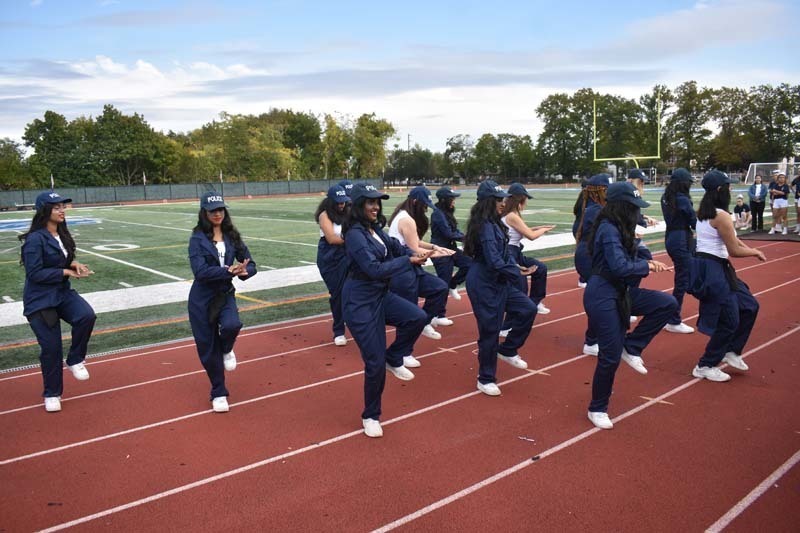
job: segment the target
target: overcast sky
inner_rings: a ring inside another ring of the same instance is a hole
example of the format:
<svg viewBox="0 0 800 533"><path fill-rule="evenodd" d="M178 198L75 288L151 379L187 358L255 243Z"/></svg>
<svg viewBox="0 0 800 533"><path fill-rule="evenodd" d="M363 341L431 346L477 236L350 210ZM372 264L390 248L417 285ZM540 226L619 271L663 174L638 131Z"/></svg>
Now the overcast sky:
<svg viewBox="0 0 800 533"><path fill-rule="evenodd" d="M764 83L800 83L799 49L793 27L800 18L798 0L610 1L539 0L362 2L358 1L256 1L0 0L0 136L20 140L26 125L49 109L71 118L99 114L107 102L127 113L139 112L157 130L188 131L216 118L220 112L255 114L277 107L317 113L328 112L354 116L373 112L395 124L402 148L408 141L440 152L451 135L493 133L539 134L541 127L534 110L547 94L586 88L636 98L660 82L672 87L691 78L703 85L748 87Z"/></svg>

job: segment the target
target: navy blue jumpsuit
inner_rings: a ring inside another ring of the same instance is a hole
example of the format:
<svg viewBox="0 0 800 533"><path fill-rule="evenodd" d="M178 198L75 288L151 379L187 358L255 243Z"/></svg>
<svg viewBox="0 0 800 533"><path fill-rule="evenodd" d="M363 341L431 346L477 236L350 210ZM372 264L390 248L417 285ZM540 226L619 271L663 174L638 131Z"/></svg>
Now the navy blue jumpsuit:
<svg viewBox="0 0 800 533"><path fill-rule="evenodd" d="M390 237L377 225L373 227L375 234L384 243L385 249L362 225L354 225L347 232L345 238L345 249L350 262L350 269L342 292L344 320L360 350L365 366L364 397L365 405L361 419L379 419L381 414L381 397L385 383L386 364L395 367L403 366L403 357L412 354L414 344L429 320L424 311L417 306L389 290L389 280L399 274L413 272L409 256L412 252L395 239ZM387 349L385 328L387 324L396 326L396 339Z"/></svg>
<svg viewBox="0 0 800 533"><path fill-rule="evenodd" d="M85 360L89 340L97 317L90 305L71 287L69 279L63 275L63 270L70 266L58 242L45 227L29 234L22 245L22 256L26 273L25 284L23 292L23 313L27 318L40 346L40 360L44 384L43 397L58 397L62 395L63 387L63 352L60 321L56 322L52 327L47 324L41 311L54 309L59 318L72 326L71 344L67 359L67 365L75 365Z"/></svg>
<svg viewBox="0 0 800 533"><path fill-rule="evenodd" d="M606 412L612 390L615 374L620 362L623 348L631 355L639 356L652 339L663 327L677 305L673 296L658 291L640 288L632 289L649 271L647 260L638 255L643 252L636 251L632 256L623 246L620 233L617 227L607 219L600 223L595 234L592 260L593 274L589 279L584 295L584 306L588 316L590 329L597 332L599 351L592 387L592 399L588 410L594 412ZM630 325L629 316L622 317L619 308L621 288L630 291L631 305L629 315L645 315L634 330L626 334Z"/></svg>
<svg viewBox="0 0 800 533"><path fill-rule="evenodd" d="M668 324L677 325L681 323L681 310L684 296L689 286L691 273L691 263L695 248L695 244L693 231L696 226L696 217L691 198L683 193L677 193L675 201L677 207L673 210L670 206L666 205L663 196L661 202L661 208L667 227L665 237L665 246L674 266L674 284L673 293L678 305L675 314L669 319Z"/></svg>
<svg viewBox="0 0 800 533"><path fill-rule="evenodd" d="M226 250L224 262L226 266L220 266L218 252L213 242L203 232L195 231L191 236L188 250L190 263L194 276L188 299L189 320L200 360L211 382L210 398L214 398L229 395L225 382L224 368L222 355L231 351L242 326L238 313L232 281L233 276L227 269L235 260L241 263L246 259L251 259L246 268L248 275L239 279L248 279L257 273L256 265L246 245L242 243L240 249L235 249L233 243L228 236L223 236ZM218 317L212 322L208 312L215 297L222 302Z"/></svg>
<svg viewBox="0 0 800 533"><path fill-rule="evenodd" d="M329 302L333 320L332 328L334 337L345 335L345 327L342 309L342 291L349 267L349 261L347 257L344 245L338 245L330 244L323 235L319 240L316 260L318 268L330 295Z"/></svg>
<svg viewBox="0 0 800 533"><path fill-rule="evenodd" d="M581 234L574 253L574 264L581 280L589 280L592 274L592 260L588 250L588 242L596 218L602 209L602 206L588 198L584 211L583 221L581 227ZM597 343L597 337L590 324L587 326L584 343L590 346Z"/></svg>
<svg viewBox="0 0 800 533"><path fill-rule="evenodd" d="M496 382L497 354L513 357L525 342L530 333L536 313L536 306L527 295L517 287L521 276L518 265L508 252L506 233L496 224L485 220L480 229L480 241L466 279L467 291L477 323L479 336L478 340L479 382L484 384ZM499 332L503 323L504 314L508 314L511 331L502 344L499 343Z"/></svg>
<svg viewBox="0 0 800 533"><path fill-rule="evenodd" d="M457 248L456 242L463 242L464 235L457 227L450 224L444 212L436 207L431 216L431 244L450 249L455 251L455 255L431 259L438 277L447 283L449 289L455 289L465 281L472 260ZM459 269L454 277L453 272L455 267Z"/></svg>

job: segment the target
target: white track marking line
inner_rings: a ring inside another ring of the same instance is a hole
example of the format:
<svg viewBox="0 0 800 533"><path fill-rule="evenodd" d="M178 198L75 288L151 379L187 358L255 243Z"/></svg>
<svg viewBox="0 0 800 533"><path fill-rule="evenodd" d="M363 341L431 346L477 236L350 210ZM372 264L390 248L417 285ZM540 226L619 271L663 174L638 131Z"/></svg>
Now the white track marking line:
<svg viewBox="0 0 800 533"><path fill-rule="evenodd" d="M134 286L128 283L119 281L118 284L122 286L127 288L131 288L134 287Z"/></svg>
<svg viewBox="0 0 800 533"><path fill-rule="evenodd" d="M10 303L14 302L13 298L9 297L11 296L4 295L2 298L4 302Z"/></svg>
<svg viewBox="0 0 800 533"><path fill-rule="evenodd" d="M123 260L84 249L78 248L76 249L82 253L83 253L95 256L145 271L170 279L177 281L185 281L184 279L179 277L146 267L132 263Z"/></svg>
<svg viewBox="0 0 800 533"><path fill-rule="evenodd" d="M604 430L594 427L537 455L537 459L528 459L451 495L374 530L373 533L384 533L409 523L423 516L469 495L536 463L593 435ZM672 389L645 403L632 409L613 419L616 423L662 402L666 399L702 381L700 378L695 378L690 381ZM749 356L799 331L799 326L748 351L743 357Z"/></svg>
<svg viewBox="0 0 800 533"><path fill-rule="evenodd" d="M757 486L725 514L713 524L706 529L706 533L719 533L741 514L770 488L774 484L784 475L800 461L800 449L791 457Z"/></svg>
<svg viewBox="0 0 800 533"><path fill-rule="evenodd" d="M275 456L225 472L102 511L47 528L41 532L53 532L75 526L130 509L224 479L294 456L357 436L362 435L363 431L359 429L283 454ZM535 463L531 458L448 497L384 526L374 531L388 531L416 519L485 487ZM478 390L468 393L386 421L381 425L390 425L481 394ZM633 415L703 380L695 378L659 396L652 401L637 407L614 419L618 421ZM598 428L592 428L539 454L538 461L558 452L602 430ZM746 357L800 330L799 326L747 352L742 357ZM584 355L580 355L543 368L539 372L545 371L589 357ZM536 375L537 372L530 372L503 382L499 385L503 385Z"/></svg>
<svg viewBox="0 0 800 533"><path fill-rule="evenodd" d="M302 260L298 260L299 263L304 264L311 265L315 265L318 263L314 262L311 262Z"/></svg>

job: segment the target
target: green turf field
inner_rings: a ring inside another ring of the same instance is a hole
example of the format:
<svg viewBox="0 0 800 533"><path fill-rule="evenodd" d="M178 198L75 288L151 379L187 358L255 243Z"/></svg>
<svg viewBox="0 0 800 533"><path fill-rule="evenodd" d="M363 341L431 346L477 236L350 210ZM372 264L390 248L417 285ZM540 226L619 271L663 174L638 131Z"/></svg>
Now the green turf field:
<svg viewBox="0 0 800 533"><path fill-rule="evenodd" d="M91 278L71 282L73 287L81 293L138 287L192 279L187 257L188 238L197 220L198 204L194 202L74 208L67 211L67 220L91 219L87 223L70 225L79 250L78 259L91 267L95 273ZM319 233L313 214L323 195L227 201L234 223L240 231L261 271L314 264ZM94 335L90 344L90 354L190 336L185 303L175 303L99 314ZM245 326L329 312L324 284L317 282L246 293L238 297ZM29 227L32 211L0 212L0 302L21 301L25 270L19 263L18 227ZM577 189L537 189L523 216L530 225L556 224L558 233L570 233L573 218L572 210ZM1 325L0 330L0 369L38 363L38 347L28 325ZM474 196L474 189L462 191L464 195L457 202L456 215L463 230ZM660 219L658 200L661 190L645 194L652 205L645 213ZM389 191L393 198L384 203L384 212L388 219L397 202L405 197L405 192ZM535 252L539 258L572 253L572 245ZM548 262L552 270L573 265L569 257ZM14 229L8 229L12 220L18 222Z"/></svg>

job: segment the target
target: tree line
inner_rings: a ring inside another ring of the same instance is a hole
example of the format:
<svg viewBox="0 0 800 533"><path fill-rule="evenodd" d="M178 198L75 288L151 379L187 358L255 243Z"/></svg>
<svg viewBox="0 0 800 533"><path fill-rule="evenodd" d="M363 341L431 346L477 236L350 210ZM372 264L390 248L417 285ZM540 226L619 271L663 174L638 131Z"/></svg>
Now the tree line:
<svg viewBox="0 0 800 533"><path fill-rule="evenodd" d="M234 115L223 112L217 119L189 133L156 132L140 114L126 115L109 104L98 117L79 117L71 121L51 110L27 125L21 145L9 139L0 139L0 189L14 189L47 186L52 173L62 186L127 185L141 182L144 173L149 183L176 183L214 180L220 172L230 181L383 177L392 182L463 179L470 182L488 174L501 181L545 179L554 176L586 176L605 170L605 163L595 161L593 109L596 105L597 158L619 158L634 155L656 155L660 124L660 160L654 163L661 174L678 165L699 171L713 167L730 171L746 169L751 162L773 162L800 152L800 86L786 85L712 89L687 81L672 90L660 84L635 100L584 88L575 92L550 94L534 109L544 128L535 139L528 135L486 133L475 139L462 133L447 139L443 153L415 146L404 150L397 144L387 151L387 144L396 134L393 124L373 114L364 114L356 118L273 109L259 115Z"/></svg>

